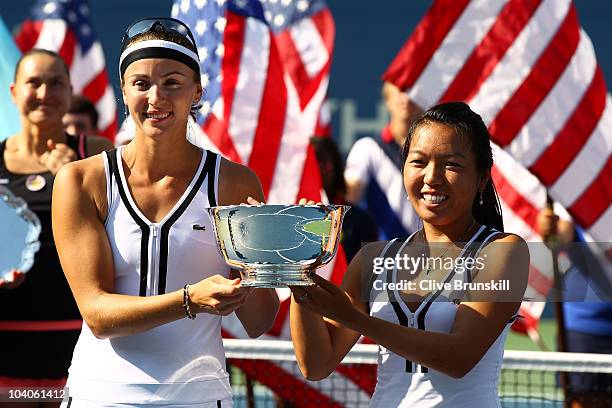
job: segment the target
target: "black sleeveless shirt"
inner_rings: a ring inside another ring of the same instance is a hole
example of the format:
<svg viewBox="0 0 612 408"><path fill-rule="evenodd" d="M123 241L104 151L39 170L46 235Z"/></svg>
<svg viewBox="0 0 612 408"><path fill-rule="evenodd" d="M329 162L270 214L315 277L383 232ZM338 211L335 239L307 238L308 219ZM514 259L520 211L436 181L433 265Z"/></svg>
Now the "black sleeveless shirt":
<svg viewBox="0 0 612 408"><path fill-rule="evenodd" d="M51 203L54 175L49 172L26 174L13 173L7 170L4 158L5 145L7 140L0 142L0 185L8 188L15 195L25 200L29 208L39 217L41 224L41 232L39 238L41 245L36 255L32 269L27 273L25 281L16 289L0 291L0 320L34 321L39 320L65 320L80 319L80 315L73 297L61 267L53 239L51 220ZM82 159L87 156L85 146L85 136L80 135L76 137L67 134L67 145L77 153L77 159ZM34 191L27 179L33 176L41 176L45 182L43 187L39 191ZM11 231L4 231L0 230L0 234L6 236Z"/></svg>

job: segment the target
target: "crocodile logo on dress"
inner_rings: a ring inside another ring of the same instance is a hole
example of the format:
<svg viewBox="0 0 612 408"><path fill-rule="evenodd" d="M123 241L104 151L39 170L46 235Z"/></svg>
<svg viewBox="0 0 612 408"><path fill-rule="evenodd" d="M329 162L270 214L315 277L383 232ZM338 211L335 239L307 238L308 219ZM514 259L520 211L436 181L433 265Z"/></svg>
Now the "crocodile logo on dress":
<svg viewBox="0 0 612 408"><path fill-rule="evenodd" d="M198 224L193 224L192 229L193 227L193 230L205 231L206 229L206 227L204 226L202 226Z"/></svg>

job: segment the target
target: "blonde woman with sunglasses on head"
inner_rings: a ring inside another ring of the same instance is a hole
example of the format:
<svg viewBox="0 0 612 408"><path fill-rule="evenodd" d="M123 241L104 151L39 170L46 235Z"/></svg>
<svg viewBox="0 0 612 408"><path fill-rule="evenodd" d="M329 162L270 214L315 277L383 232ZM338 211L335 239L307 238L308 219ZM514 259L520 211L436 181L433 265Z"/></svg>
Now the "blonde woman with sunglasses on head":
<svg viewBox="0 0 612 408"><path fill-rule="evenodd" d="M123 99L136 126L136 136L129 144L61 170L54 190L53 223L60 259L84 320L82 333L76 346L68 380L72 407L98 407L112 404L229 407L232 403L221 335L221 316L235 312L250 337L257 337L271 327L278 308L278 298L273 290L244 288L219 255L206 207L242 203L250 196L264 199L258 177L246 167L227 161L211 151L203 150L189 143L186 138L188 118L199 103L202 92L197 48L189 29L180 21L167 18L139 20L128 28L122 44L120 70Z"/></svg>

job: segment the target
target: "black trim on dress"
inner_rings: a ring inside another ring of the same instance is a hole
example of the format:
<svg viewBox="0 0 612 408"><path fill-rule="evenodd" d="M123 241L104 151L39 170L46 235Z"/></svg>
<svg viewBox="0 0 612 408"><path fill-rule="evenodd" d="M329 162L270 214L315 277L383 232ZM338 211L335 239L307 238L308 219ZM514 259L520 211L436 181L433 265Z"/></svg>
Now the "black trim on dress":
<svg viewBox="0 0 612 408"><path fill-rule="evenodd" d="M476 254L480 246L493 230L492 228L486 226L475 238L467 249L463 252L462 258L471 257ZM425 330L425 317L431 305L435 300L443 291L442 287L428 300L426 304L417 316L417 327L421 330ZM445 280L444 284L450 282L455 275L455 269L454 269ZM421 365L421 373L427 373L429 368ZM467 274L470 275L470 271L466 271Z"/></svg>
<svg viewBox="0 0 612 408"><path fill-rule="evenodd" d="M217 155L209 151L207 153L214 157L214 160L211 160L210 167L208 167L208 193L209 207L213 207L217 206L217 200L215 192L215 185L216 167Z"/></svg>
<svg viewBox="0 0 612 408"><path fill-rule="evenodd" d="M392 273L389 273L390 271L385 270L386 275L387 287L387 293L389 297L389 301L392 307L396 314L398 321L401 326L408 327L408 318L402 309L399 303L402 299L397 299L393 290L389 290L390 285L389 284L393 283L393 278ZM391 253L393 258L397 255L402 248L404 243L402 240L398 242L394 242L390 247L387 253ZM412 361L407 359L406 360L405 372L412 372Z"/></svg>
<svg viewBox="0 0 612 408"><path fill-rule="evenodd" d="M186 210L201 187L207 176L209 178L208 186L210 192L211 176L213 180L212 184L214 184L214 170L216 158L216 154L209 151L205 151L206 157L204 165L195 183L185 199L181 204L161 228L159 268L159 273L158 294L164 294L166 289L167 274L168 268L169 244L169 233L172 226Z"/></svg>
<svg viewBox="0 0 612 408"><path fill-rule="evenodd" d="M140 218L131 205L123 186L122 179L119 170L119 164L117 158L117 148L116 148L106 153L109 159L109 166L117 181L118 191L124 205L135 222L137 223L141 230L142 236L141 240L140 263L140 275L139 296L146 296L148 272L148 266L149 262L148 255L148 246L150 231L149 225Z"/></svg>

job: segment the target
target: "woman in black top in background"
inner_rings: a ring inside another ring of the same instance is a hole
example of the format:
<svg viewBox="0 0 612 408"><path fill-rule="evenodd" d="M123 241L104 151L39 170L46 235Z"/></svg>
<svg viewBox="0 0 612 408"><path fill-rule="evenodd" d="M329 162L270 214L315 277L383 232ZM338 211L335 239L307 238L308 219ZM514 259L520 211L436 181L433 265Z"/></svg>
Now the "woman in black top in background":
<svg viewBox="0 0 612 408"><path fill-rule="evenodd" d="M80 315L61 268L53 240L51 225L51 195L55 173L63 165L113 147L110 141L100 137L71 136L63 131L62 117L68 110L72 93L68 68L59 55L45 50L33 49L23 54L16 66L14 82L9 90L20 114L21 131L0 143L0 184L10 189L14 195L23 198L40 219L42 228L39 238L41 245L32 268L27 274L14 270L12 281L0 280L0 333L4 350L0 363L0 386L10 387L27 386L63 386L74 346L80 331ZM10 239L11 232L2 230L2 239ZM38 403L22 404L18 407L39 406Z"/></svg>

